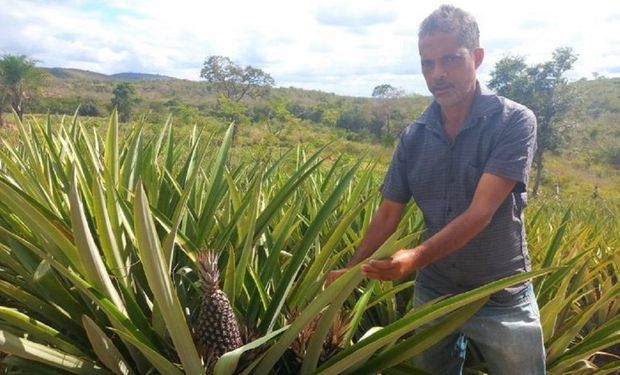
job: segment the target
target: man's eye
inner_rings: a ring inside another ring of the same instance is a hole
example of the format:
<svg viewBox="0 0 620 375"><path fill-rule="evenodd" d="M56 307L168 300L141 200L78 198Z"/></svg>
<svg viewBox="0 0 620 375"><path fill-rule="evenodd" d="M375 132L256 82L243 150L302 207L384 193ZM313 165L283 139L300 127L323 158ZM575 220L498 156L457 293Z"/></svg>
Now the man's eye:
<svg viewBox="0 0 620 375"><path fill-rule="evenodd" d="M444 58L444 62L448 64L453 64L457 63L460 59L459 60L459 56L453 55L452 56L448 56Z"/></svg>

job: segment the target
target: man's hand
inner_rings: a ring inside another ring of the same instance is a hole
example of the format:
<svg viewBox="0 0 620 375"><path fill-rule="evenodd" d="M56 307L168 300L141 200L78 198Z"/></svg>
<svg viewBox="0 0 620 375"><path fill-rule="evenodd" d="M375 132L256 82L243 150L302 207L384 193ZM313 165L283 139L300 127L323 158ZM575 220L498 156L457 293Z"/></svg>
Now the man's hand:
<svg viewBox="0 0 620 375"><path fill-rule="evenodd" d="M388 258L380 260L371 260L366 264L361 267L363 273L367 278L382 280L391 281L400 279L414 271L417 267L417 256L415 249L401 249Z"/></svg>
<svg viewBox="0 0 620 375"><path fill-rule="evenodd" d="M393 234L401 219L406 205L386 198L383 198L369 225L365 235L355 253L344 268L330 271L325 281L325 287L327 287L343 274L351 268L367 259L389 236Z"/></svg>
<svg viewBox="0 0 620 375"><path fill-rule="evenodd" d="M332 283L338 278L349 270L348 268L345 268L341 269L333 270L329 272L325 281L325 287L327 287Z"/></svg>

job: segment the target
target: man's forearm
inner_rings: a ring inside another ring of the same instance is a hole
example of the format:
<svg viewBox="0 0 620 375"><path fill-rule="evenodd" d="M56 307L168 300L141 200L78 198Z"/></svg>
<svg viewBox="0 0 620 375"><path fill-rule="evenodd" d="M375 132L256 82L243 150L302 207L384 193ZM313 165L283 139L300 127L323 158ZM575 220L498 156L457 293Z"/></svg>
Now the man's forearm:
<svg viewBox="0 0 620 375"><path fill-rule="evenodd" d="M435 262L451 254L465 245L485 228L489 223L491 218L489 214L468 210L457 217L445 227L413 250L417 253L415 268L417 269Z"/></svg>
<svg viewBox="0 0 620 375"><path fill-rule="evenodd" d="M346 268L351 267L363 261L372 255L387 239L392 234L393 234L398 224L389 226L379 222L378 218L373 218L365 236L359 246L352 258L348 262Z"/></svg>
<svg viewBox="0 0 620 375"><path fill-rule="evenodd" d="M447 256L464 246L484 229L489 223L498 208L515 186L516 182L507 178L484 173L480 181L471 204L466 210L433 236L415 249L416 255L414 269L423 267Z"/></svg>
<svg viewBox="0 0 620 375"><path fill-rule="evenodd" d="M417 247L410 249L401 249L388 258L380 260L374 260L369 262L362 267L362 271L367 277L382 280L397 280L416 270L435 262L447 256L461 248L482 231L490 222L497 209L510 193L514 187L516 182L508 178L484 173L480 180L471 204L466 210L434 235Z"/></svg>
<svg viewBox="0 0 620 375"><path fill-rule="evenodd" d="M468 209L456 218L440 231L427 240L412 250L415 252L413 268L412 271L428 265L449 255L463 246L477 235L487 226L490 221L491 216L487 213L478 211L472 209ZM347 267L353 266L363 261L372 255L396 229L398 225L398 221L390 221L380 215L374 217L361 244L354 255L348 263Z"/></svg>
<svg viewBox="0 0 620 375"><path fill-rule="evenodd" d="M404 205L384 200L373 217L365 234L357 250L353 256L348 262L346 268L351 267L363 261L372 255L394 232L398 226L404 209Z"/></svg>

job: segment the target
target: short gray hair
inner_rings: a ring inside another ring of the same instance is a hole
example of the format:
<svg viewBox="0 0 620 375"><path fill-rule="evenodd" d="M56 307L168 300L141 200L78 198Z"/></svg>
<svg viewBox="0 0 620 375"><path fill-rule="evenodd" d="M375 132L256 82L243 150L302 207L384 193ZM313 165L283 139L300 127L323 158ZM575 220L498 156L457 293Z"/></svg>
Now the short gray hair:
<svg viewBox="0 0 620 375"><path fill-rule="evenodd" d="M437 32L451 33L455 31L458 35L460 45L471 50L479 47L479 30L477 22L473 16L459 8L449 5L442 5L428 16L421 24L418 35L419 38L431 35Z"/></svg>

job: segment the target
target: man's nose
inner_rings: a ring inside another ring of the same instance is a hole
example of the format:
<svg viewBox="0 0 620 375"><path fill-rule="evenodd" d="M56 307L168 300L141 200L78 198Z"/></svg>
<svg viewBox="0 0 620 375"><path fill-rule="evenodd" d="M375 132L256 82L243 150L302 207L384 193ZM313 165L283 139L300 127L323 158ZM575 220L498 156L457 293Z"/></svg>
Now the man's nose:
<svg viewBox="0 0 620 375"><path fill-rule="evenodd" d="M442 63L436 63L433 70L432 75L433 80L444 80L447 76L447 72Z"/></svg>

